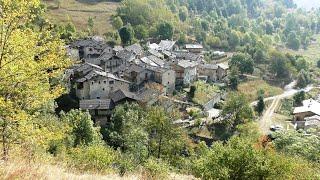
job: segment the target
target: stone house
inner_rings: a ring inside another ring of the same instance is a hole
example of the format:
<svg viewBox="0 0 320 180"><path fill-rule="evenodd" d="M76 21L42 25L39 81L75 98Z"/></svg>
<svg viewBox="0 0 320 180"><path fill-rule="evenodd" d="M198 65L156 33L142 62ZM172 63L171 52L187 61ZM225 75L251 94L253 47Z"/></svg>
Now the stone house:
<svg viewBox="0 0 320 180"><path fill-rule="evenodd" d="M185 47L185 49L192 53L201 53L203 50L203 46L200 44L186 44Z"/></svg>
<svg viewBox="0 0 320 180"><path fill-rule="evenodd" d="M77 80L76 81L76 94L78 98L83 100L88 99L108 99L111 93L120 89L124 90L129 91L130 83L130 82L123 79L119 78L114 75L113 74L104 72L98 71L93 70L85 76L84 77Z"/></svg>
<svg viewBox="0 0 320 180"><path fill-rule="evenodd" d="M295 122L296 121L302 121L307 117L315 116L316 115L320 115L320 103L312 99L307 99L309 100L304 100L302 104L303 104L303 106L297 107L295 107L293 113Z"/></svg>
<svg viewBox="0 0 320 180"><path fill-rule="evenodd" d="M175 47L176 41L168 40L161 40L160 44L159 42L159 48L160 46L159 50L162 51L168 51L170 52L178 48Z"/></svg>
<svg viewBox="0 0 320 180"><path fill-rule="evenodd" d="M108 53L112 54L113 52L113 48L104 43L103 41L92 38L88 38L90 39L78 40L74 42L70 45L71 47L78 50L79 58L80 60L83 59L87 62L98 65L93 61L104 53Z"/></svg>
<svg viewBox="0 0 320 180"><path fill-rule="evenodd" d="M199 65L195 62L187 60L180 60L177 64L173 65L174 67L175 72L176 76L176 84L179 85L189 85L195 81L197 77L197 65Z"/></svg>
<svg viewBox="0 0 320 180"><path fill-rule="evenodd" d="M217 73L217 81L222 81L226 78L228 74L229 66L226 64L220 63L222 64L217 64L218 68Z"/></svg>
<svg viewBox="0 0 320 180"><path fill-rule="evenodd" d="M216 82L218 78L218 66L213 64L200 64L198 67L198 75L200 76L204 76L208 77L206 78L208 82Z"/></svg>
<svg viewBox="0 0 320 180"><path fill-rule="evenodd" d="M162 85L164 89L164 91L163 93L167 95L171 94L175 91L176 79L175 71L169 68L148 68L148 69L155 74L152 75L153 79L150 81L153 81Z"/></svg>

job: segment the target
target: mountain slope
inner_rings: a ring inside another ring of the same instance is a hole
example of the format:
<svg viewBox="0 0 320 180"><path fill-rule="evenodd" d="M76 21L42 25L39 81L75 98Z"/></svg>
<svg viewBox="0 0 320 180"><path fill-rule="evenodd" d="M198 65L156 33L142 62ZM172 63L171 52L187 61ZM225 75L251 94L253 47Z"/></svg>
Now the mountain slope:
<svg viewBox="0 0 320 180"><path fill-rule="evenodd" d="M60 8L57 1L49 0L44 0L44 1L48 8L47 16L50 21L55 23L60 24L66 23L70 21L80 30L87 30L88 17L92 17L94 20L94 30L96 34L103 34L109 31L112 27L110 22L110 18L115 12L120 3L114 2L101 2L93 3L88 0L76 1L78 0L66 0L60 1Z"/></svg>

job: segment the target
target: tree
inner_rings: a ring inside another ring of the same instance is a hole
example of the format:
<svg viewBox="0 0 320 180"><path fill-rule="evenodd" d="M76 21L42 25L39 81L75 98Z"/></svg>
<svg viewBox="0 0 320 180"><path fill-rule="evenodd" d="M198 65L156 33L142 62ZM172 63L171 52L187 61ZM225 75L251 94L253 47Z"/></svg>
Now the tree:
<svg viewBox="0 0 320 180"><path fill-rule="evenodd" d="M299 73L298 75L297 82L297 87L302 88L306 87L311 81L310 76L306 71L302 69Z"/></svg>
<svg viewBox="0 0 320 180"><path fill-rule="evenodd" d="M250 55L242 53L237 53L232 57L230 63L229 61L230 66L231 66L235 67L239 69L240 73L247 73L252 74L254 70L253 61L253 60Z"/></svg>
<svg viewBox="0 0 320 180"><path fill-rule="evenodd" d="M60 40L49 31L48 27L44 28L40 31L28 27L27 24L32 22L36 16L32 10L38 8L41 3L37 0L31 0L27 1L17 0L3 0L0 4L1 11L0 26L2 30L0 33L0 90L0 132L3 151L3 158L7 159L10 147L10 145L24 138L36 140L36 136L33 137L29 136L34 126L32 122L34 116L43 105L50 101L52 101L62 94L64 91L58 80L63 73L64 69L70 65L70 61L65 58L65 52L61 49L64 45ZM29 124L28 128L25 127Z"/></svg>
<svg viewBox="0 0 320 180"><path fill-rule="evenodd" d="M237 125L245 123L252 120L253 118L253 111L248 102L244 94L232 93L228 96L228 98L223 107L223 111L222 113L226 118L227 119L223 122L229 129L233 130Z"/></svg>
<svg viewBox="0 0 320 180"><path fill-rule="evenodd" d="M296 157L295 158L291 158L284 155L275 153L268 149L263 149L256 144L254 144L249 140L239 137L233 137L228 142L224 143L219 142L214 144L211 148L207 148L202 151L201 155L195 157L192 163L192 171L195 176L202 179L286 179L297 178L298 175L299 178L316 179L319 174L317 172L317 168L313 168L312 165ZM318 154L315 150L313 154L314 155ZM301 167L305 171L299 171ZM304 148L309 146L300 146Z"/></svg>
<svg viewBox="0 0 320 180"><path fill-rule="evenodd" d="M320 68L320 60L318 60L317 63L317 67Z"/></svg>
<svg viewBox="0 0 320 180"><path fill-rule="evenodd" d="M271 35L273 34L274 28L272 22L268 21L266 23L266 27L265 28L266 34Z"/></svg>
<svg viewBox="0 0 320 180"><path fill-rule="evenodd" d="M297 33L291 32L288 37L287 44L288 47L292 49L297 50L300 48L300 42L296 34Z"/></svg>
<svg viewBox="0 0 320 180"><path fill-rule="evenodd" d="M232 67L231 70L231 74L230 72L229 79L230 87L232 90L236 90L238 89L239 79L239 75L238 77L239 72L237 68L236 67Z"/></svg>
<svg viewBox="0 0 320 180"><path fill-rule="evenodd" d="M185 21L187 20L188 14L188 9L184 6L180 8L179 12L179 16L180 20L184 22Z"/></svg>
<svg viewBox="0 0 320 180"><path fill-rule="evenodd" d="M66 122L70 125L71 129L70 134L72 140L72 144L74 147L82 145L88 145L95 144L99 143L102 138L99 132L99 128L95 128L89 112L83 112L80 110L71 110L70 112L66 113L62 113L61 116L62 121Z"/></svg>
<svg viewBox="0 0 320 180"><path fill-rule="evenodd" d="M142 25L139 25L134 28L135 36L137 39L142 40L146 39L148 37L149 33L146 27Z"/></svg>
<svg viewBox="0 0 320 180"><path fill-rule="evenodd" d="M286 57L283 53L276 51L272 51L270 55L270 62L271 60L270 67L270 71L274 73L276 77L281 78L288 78L290 75L288 63L288 59Z"/></svg>
<svg viewBox="0 0 320 180"><path fill-rule="evenodd" d="M230 34L229 35L228 44L229 42L230 48L234 49L236 47L240 44L240 39L237 31L232 30Z"/></svg>
<svg viewBox="0 0 320 180"><path fill-rule="evenodd" d="M264 98L264 96L260 94L258 97L258 101L256 109L259 115L261 116L263 111L264 111L265 107Z"/></svg>
<svg viewBox="0 0 320 180"><path fill-rule="evenodd" d="M173 27L170 23L166 22L162 23L160 23L157 27L157 33L159 37L161 40L168 39L172 39L173 35L174 32Z"/></svg>
<svg viewBox="0 0 320 180"><path fill-rule="evenodd" d="M134 37L134 31L130 24L129 24L125 26L120 29L119 28L119 33L121 40L122 44L125 45L129 44L130 42L130 45Z"/></svg>
<svg viewBox="0 0 320 180"><path fill-rule="evenodd" d="M117 30L119 30L122 26L123 28L123 23L122 19L118 16L117 15L114 19L113 17L112 23L113 27Z"/></svg>
<svg viewBox="0 0 320 180"><path fill-rule="evenodd" d="M194 98L196 90L196 86L192 85L190 88L190 91L188 93L188 98L191 100Z"/></svg>
<svg viewBox="0 0 320 180"><path fill-rule="evenodd" d="M303 91L296 93L293 98L294 100L294 102L296 106L300 106L301 105L303 100L305 100L305 92Z"/></svg>
<svg viewBox="0 0 320 180"><path fill-rule="evenodd" d="M253 56L253 58L256 63L265 63L267 61L267 57L266 53L262 48L258 48L255 52Z"/></svg>

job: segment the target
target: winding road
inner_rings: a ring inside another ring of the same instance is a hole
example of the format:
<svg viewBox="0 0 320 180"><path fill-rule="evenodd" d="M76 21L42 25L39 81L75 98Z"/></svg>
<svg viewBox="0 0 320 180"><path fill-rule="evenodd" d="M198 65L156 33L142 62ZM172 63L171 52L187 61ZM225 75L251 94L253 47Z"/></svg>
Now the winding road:
<svg viewBox="0 0 320 180"><path fill-rule="evenodd" d="M284 87L284 92L281 94L276 96L265 98L264 101L272 101L271 105L266 109L259 121L259 125L260 129L263 134L267 134L270 133L270 126L273 125L272 118L274 114L275 111L279 105L282 99L293 96L295 94L302 91L307 92L308 92L315 88L320 88L320 87L315 87L311 85L310 85L303 89L294 89L295 85L296 85L296 81L294 81ZM251 105L254 106L257 104L257 101L253 102L252 101Z"/></svg>

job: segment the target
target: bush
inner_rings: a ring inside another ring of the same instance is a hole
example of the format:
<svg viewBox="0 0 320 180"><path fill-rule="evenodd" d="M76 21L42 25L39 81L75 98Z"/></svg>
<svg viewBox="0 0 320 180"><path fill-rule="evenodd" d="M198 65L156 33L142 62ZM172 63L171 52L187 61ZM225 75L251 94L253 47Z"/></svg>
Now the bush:
<svg viewBox="0 0 320 180"><path fill-rule="evenodd" d="M115 151L108 147L101 145L94 145L90 146L83 146L71 149L69 152L69 166L74 167L81 171L88 171L97 172L95 171L104 172L109 172L113 170L112 165L116 162L117 158L117 155Z"/></svg>
<svg viewBox="0 0 320 180"><path fill-rule="evenodd" d="M168 179L169 172L169 168L167 164L158 159L156 159L150 158L144 165L144 178L142 179Z"/></svg>

